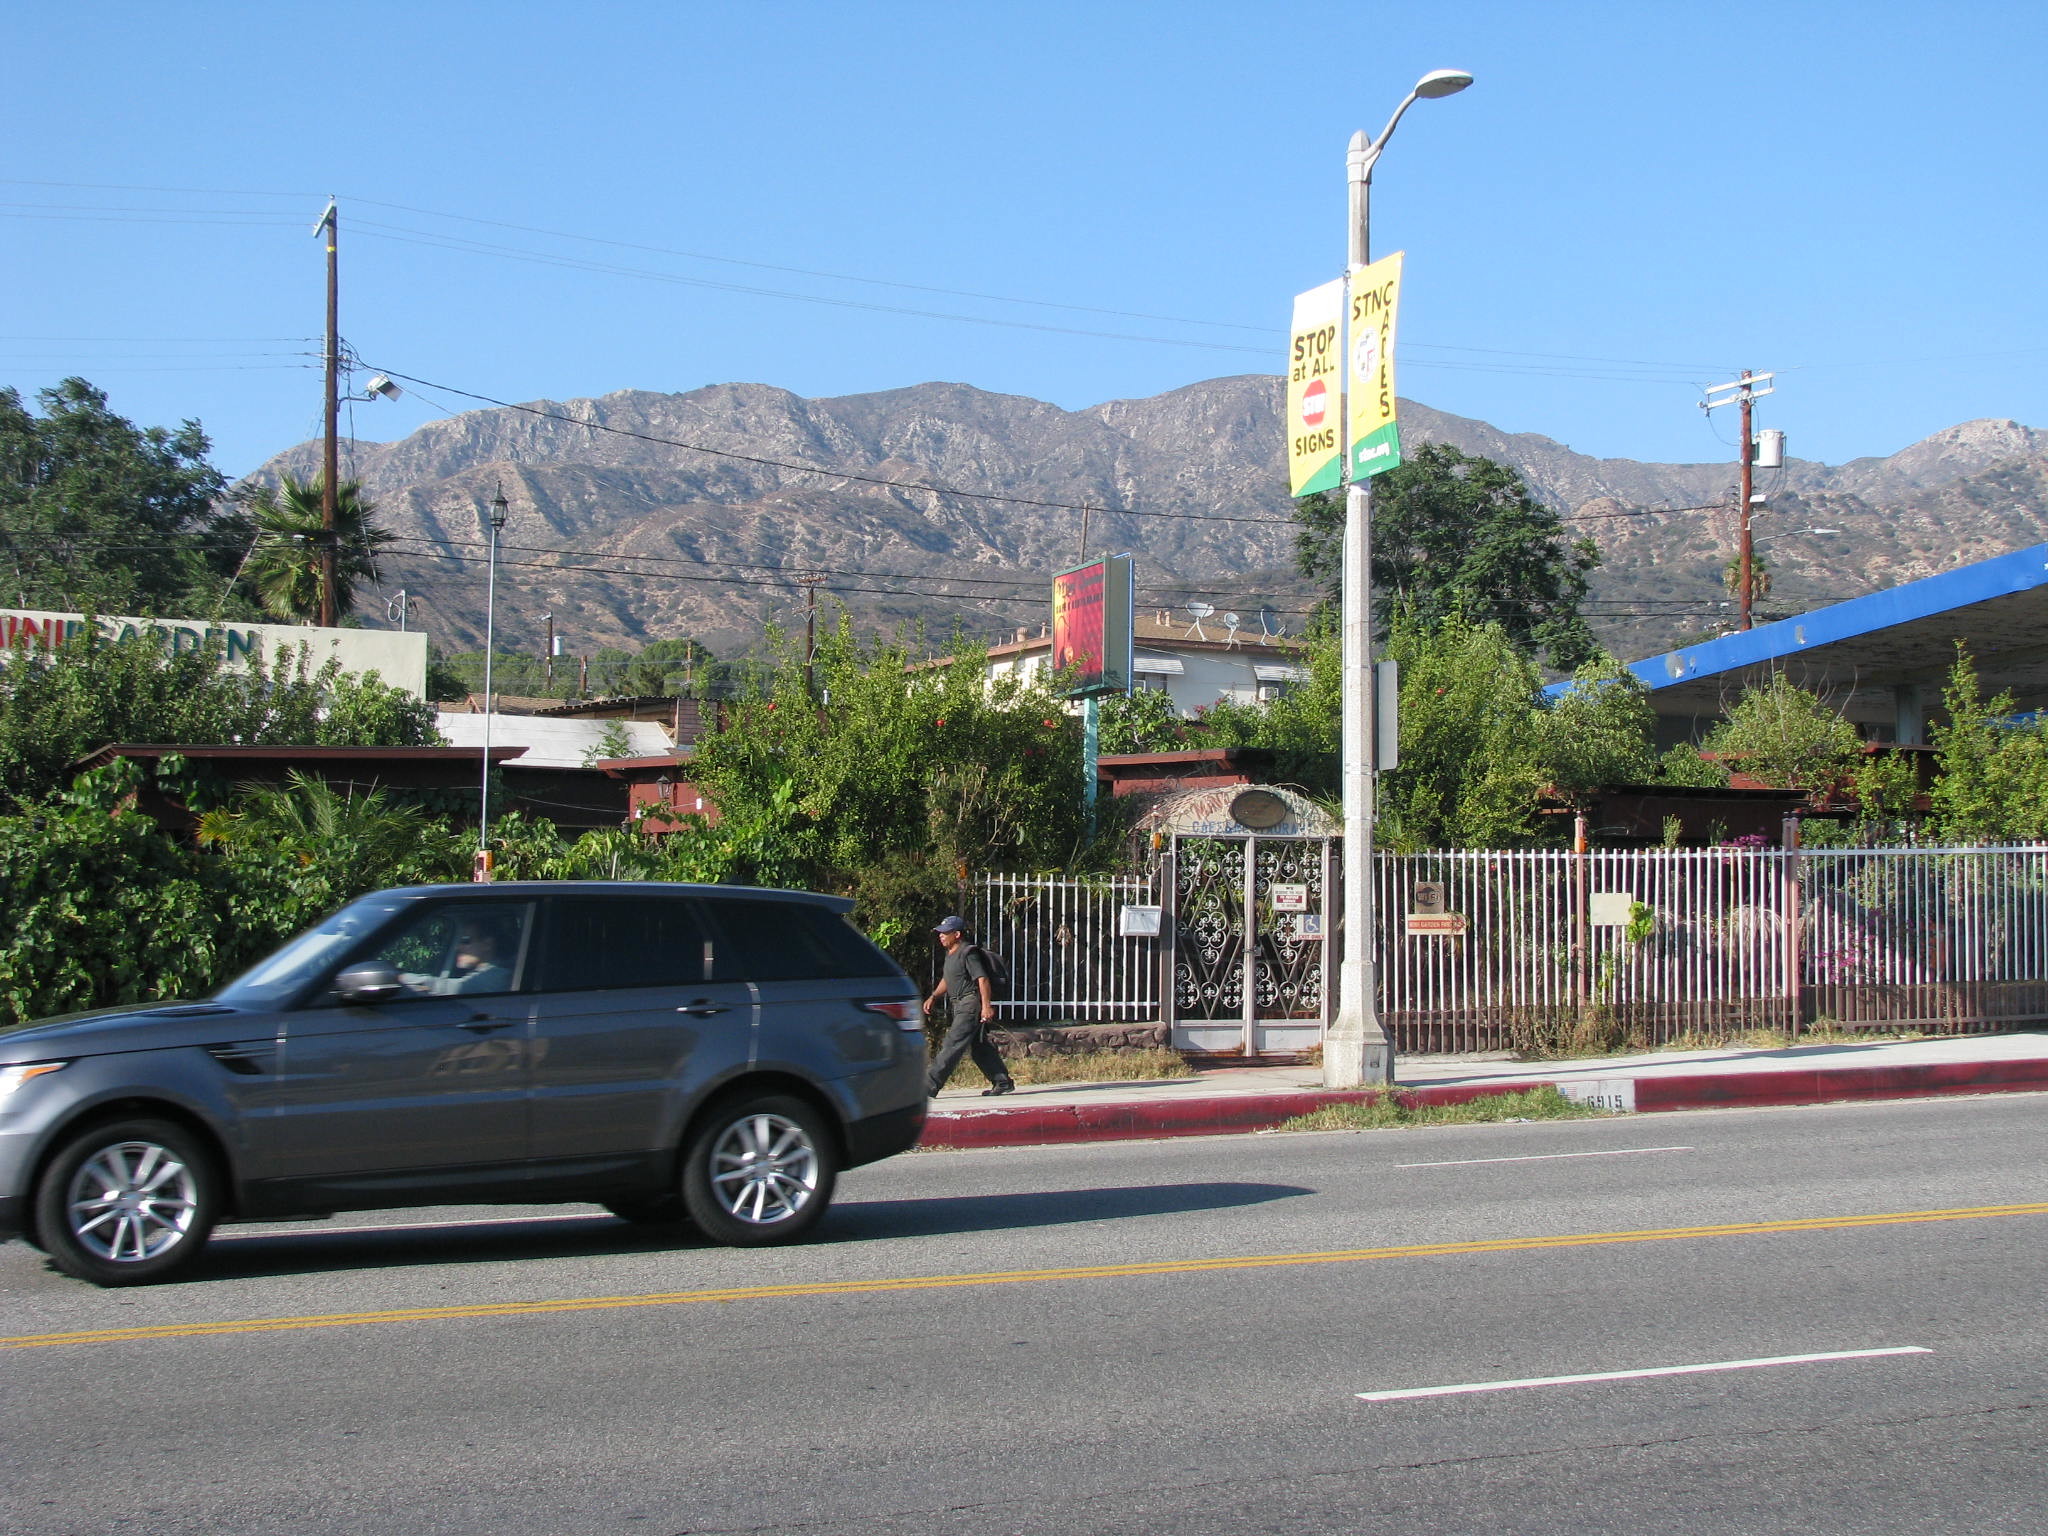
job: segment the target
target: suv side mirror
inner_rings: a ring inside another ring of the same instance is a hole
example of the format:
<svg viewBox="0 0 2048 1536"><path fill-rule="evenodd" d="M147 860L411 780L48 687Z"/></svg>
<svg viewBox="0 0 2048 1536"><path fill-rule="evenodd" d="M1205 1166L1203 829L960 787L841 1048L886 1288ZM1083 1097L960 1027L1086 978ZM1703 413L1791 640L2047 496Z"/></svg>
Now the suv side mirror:
<svg viewBox="0 0 2048 1536"><path fill-rule="evenodd" d="M333 986L343 1003L360 1004L380 1002L404 995L406 991L397 971L392 966L376 963L361 963L343 970L335 976Z"/></svg>

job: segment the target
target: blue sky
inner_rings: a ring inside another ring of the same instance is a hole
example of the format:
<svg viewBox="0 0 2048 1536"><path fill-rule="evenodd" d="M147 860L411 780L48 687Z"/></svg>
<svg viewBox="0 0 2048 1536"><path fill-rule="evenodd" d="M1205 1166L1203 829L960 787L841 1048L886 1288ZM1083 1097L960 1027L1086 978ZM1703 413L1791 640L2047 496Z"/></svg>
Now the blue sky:
<svg viewBox="0 0 2048 1536"><path fill-rule="evenodd" d="M2048 297L2042 281L2046 7L2012 4L1782 3L1762 11L1666 3L1154 4L671 3L146 6L111 0L93 7L13 7L0 24L9 85L0 100L0 381L30 391L71 373L91 378L137 421L202 420L233 474L318 431L322 265L311 228L328 192L342 199L343 331L365 363L510 401L753 379L820 396L951 379L1077 407L1236 372L1276 372L1290 296L1337 273L1344 251L1343 149L1353 129L1373 131L1423 70L1470 69L1473 89L1411 110L1375 176L1374 251L1408 251L1403 395L1603 456L1700 462L1731 457L1732 423L1701 418L1698 389L1748 367L1781 373L1758 423L1787 429L1793 454L1833 462L1890 452L1954 422L1991 415L2048 427ZM432 388L352 412L359 436L395 438L467 401Z"/></svg>

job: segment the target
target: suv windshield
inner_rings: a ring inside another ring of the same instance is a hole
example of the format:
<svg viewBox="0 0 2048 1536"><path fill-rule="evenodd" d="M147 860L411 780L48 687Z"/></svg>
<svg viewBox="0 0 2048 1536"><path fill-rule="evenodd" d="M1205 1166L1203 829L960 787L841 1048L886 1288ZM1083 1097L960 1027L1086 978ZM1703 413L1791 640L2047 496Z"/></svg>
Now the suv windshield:
<svg viewBox="0 0 2048 1536"><path fill-rule="evenodd" d="M344 952L403 907L404 901L374 895L354 902L278 950L215 994L215 1001L242 1006L272 1006L295 995L339 960Z"/></svg>

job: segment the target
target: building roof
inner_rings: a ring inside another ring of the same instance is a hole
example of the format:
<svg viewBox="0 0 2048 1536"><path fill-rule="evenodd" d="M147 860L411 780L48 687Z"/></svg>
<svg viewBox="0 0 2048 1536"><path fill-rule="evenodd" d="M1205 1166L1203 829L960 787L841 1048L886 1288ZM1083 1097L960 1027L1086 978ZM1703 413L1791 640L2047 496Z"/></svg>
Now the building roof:
<svg viewBox="0 0 2048 1536"><path fill-rule="evenodd" d="M2022 709L2048 708L2048 542L1634 663L1629 669L1643 682L1660 714L1715 714L1726 697L1770 672L1782 671L1803 686L1824 690L1850 719L1890 719L1895 707L1893 688L1940 684L1954 663L1958 642L1969 651L1987 693L2011 689ZM1553 697L1571 685L1561 682L1547 690Z"/></svg>
<svg viewBox="0 0 2048 1536"><path fill-rule="evenodd" d="M1297 637L1266 635L1261 630L1230 629L1212 615L1200 621L1182 620L1157 610L1136 615L1132 624L1135 645L1153 650L1295 656L1305 643ZM1051 649L1050 634L1043 631L1035 636L1020 631L1016 639L989 646L987 653L991 662Z"/></svg>
<svg viewBox="0 0 2048 1536"><path fill-rule="evenodd" d="M425 746L391 747L301 745L254 745L108 744L73 760L72 769L79 771L106 766L118 759L157 759L175 755L198 761L292 764L306 762L341 764L476 764L481 746L480 739L476 746ZM494 764L519 757L528 750L524 745L494 743L490 755Z"/></svg>
<svg viewBox="0 0 2048 1536"><path fill-rule="evenodd" d="M667 730L653 721L568 719L528 715L489 715L491 741L519 745L526 750L516 766L520 768L582 768L594 764L598 756L608 756L606 737L622 732L628 745L624 756L652 756L667 752L671 745ZM454 745L474 752L482 747L487 716L459 711L440 711L435 719L439 731Z"/></svg>

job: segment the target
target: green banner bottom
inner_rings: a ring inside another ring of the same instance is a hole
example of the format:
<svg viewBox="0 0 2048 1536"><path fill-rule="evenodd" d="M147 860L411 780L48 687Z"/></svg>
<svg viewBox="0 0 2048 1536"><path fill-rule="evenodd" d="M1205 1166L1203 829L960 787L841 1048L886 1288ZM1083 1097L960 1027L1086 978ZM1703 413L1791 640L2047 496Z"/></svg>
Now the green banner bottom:
<svg viewBox="0 0 2048 1536"><path fill-rule="evenodd" d="M1353 482L1374 476L1399 466L1402 461L1398 423L1390 421L1380 428L1352 443L1351 478Z"/></svg>

